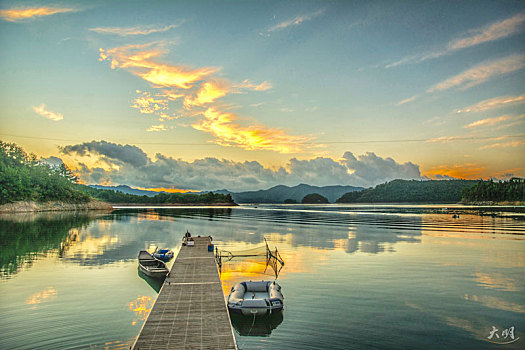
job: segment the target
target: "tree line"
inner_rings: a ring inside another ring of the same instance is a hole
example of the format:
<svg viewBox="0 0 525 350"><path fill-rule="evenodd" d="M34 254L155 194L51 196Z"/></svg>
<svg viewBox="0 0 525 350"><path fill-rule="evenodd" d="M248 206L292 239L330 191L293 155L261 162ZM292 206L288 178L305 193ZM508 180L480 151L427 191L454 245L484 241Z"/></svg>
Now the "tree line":
<svg viewBox="0 0 525 350"><path fill-rule="evenodd" d="M474 186L463 191L463 196L462 200L465 202L491 202L518 201L525 202L525 179L521 178L512 178L509 180L496 182L492 180L486 181L480 181Z"/></svg>
<svg viewBox="0 0 525 350"><path fill-rule="evenodd" d="M110 203L123 203L146 204L168 204L172 203L177 204L211 204L224 203L233 204L234 202L230 194L220 194L211 192L195 194L196 193L168 193L162 192L152 197L144 195L143 196L124 193L120 191L105 189L98 189L87 186L83 186L83 190L94 198Z"/></svg>
<svg viewBox="0 0 525 350"><path fill-rule="evenodd" d="M398 202L427 203L455 203L461 201L463 191L472 187L477 183L476 180L428 180L424 181L418 180L394 180L392 181L378 185L374 188L351 192L345 194L336 201L338 203L377 203L381 202L388 203Z"/></svg>

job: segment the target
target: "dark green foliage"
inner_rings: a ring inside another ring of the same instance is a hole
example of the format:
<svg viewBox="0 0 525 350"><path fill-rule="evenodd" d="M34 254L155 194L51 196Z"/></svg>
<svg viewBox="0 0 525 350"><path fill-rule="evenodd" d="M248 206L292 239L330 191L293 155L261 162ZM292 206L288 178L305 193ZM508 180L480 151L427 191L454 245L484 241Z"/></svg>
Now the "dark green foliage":
<svg viewBox="0 0 525 350"><path fill-rule="evenodd" d="M466 202L493 202L516 201L525 201L525 179L521 178L511 178L510 180L501 182L494 182L493 180L487 181L479 181L474 187L464 190L462 200Z"/></svg>
<svg viewBox="0 0 525 350"><path fill-rule="evenodd" d="M75 188L75 184L77 179L67 167L63 164L58 167L37 161L34 154L27 155L22 148L13 143L7 143L0 141L0 204L3 204L16 201L25 201L32 200L41 202L54 200L75 203L89 201L90 197Z"/></svg>
<svg viewBox="0 0 525 350"><path fill-rule="evenodd" d="M5 277L15 273L25 264L29 264L34 260L40 258L49 251L56 250L61 255L67 241L68 235L72 228L81 228L86 226L93 219L86 214L56 214L50 215L44 214L37 216L35 220L25 219L18 220L17 216L0 217L0 241L2 245L0 249L0 277Z"/></svg>
<svg viewBox="0 0 525 350"><path fill-rule="evenodd" d="M311 193L313 194L309 194L304 197L301 202L303 204L322 204L329 203L328 199L317 193Z"/></svg>
<svg viewBox="0 0 525 350"><path fill-rule="evenodd" d="M346 186L325 186L321 187L304 184L300 184L292 187L281 185L275 186L266 190L240 192L231 194L237 203L283 203L287 199L292 199L299 202L308 194L317 193L327 198L331 202L333 202L344 194L351 191L362 190L362 187Z"/></svg>
<svg viewBox="0 0 525 350"><path fill-rule="evenodd" d="M185 193L160 193L152 197L144 195L140 196L121 192L119 191L98 189L87 186L82 186L81 189L94 198L111 203L115 203L156 204L195 204L234 203L230 194L218 194L211 192L199 194Z"/></svg>
<svg viewBox="0 0 525 350"><path fill-rule="evenodd" d="M430 180L426 181L412 180L393 180L393 181L378 185L374 188L366 189L362 191L351 192L347 193L337 200L337 203L354 203L358 202L365 203L411 202L416 203L455 203L461 201L462 197L462 191L476 185L476 180Z"/></svg>
<svg viewBox="0 0 525 350"><path fill-rule="evenodd" d="M298 202L294 199L286 199L285 201L284 199L284 204L297 204Z"/></svg>

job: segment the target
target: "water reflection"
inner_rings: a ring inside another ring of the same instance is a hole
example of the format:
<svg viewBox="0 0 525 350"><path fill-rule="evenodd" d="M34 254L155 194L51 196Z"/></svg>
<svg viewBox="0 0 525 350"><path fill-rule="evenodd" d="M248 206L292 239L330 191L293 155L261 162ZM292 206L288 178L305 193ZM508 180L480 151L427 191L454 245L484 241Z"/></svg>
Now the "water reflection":
<svg viewBox="0 0 525 350"><path fill-rule="evenodd" d="M279 313L275 313L261 317L247 317L242 315L236 314L230 314L232 325L237 333L242 336L249 336L268 337L272 332L275 329L283 322L284 317L282 312L277 312Z"/></svg>
<svg viewBox="0 0 525 350"><path fill-rule="evenodd" d="M137 252L157 246L171 248L177 254L182 236L186 229L203 236L212 235L216 246L236 250L257 247L266 237L272 249L277 246L286 263L278 279L284 290L286 321L281 313L268 320L231 317L236 336L248 348L323 348L328 344L334 348L359 348L428 347L431 336L438 334L443 348L482 348L492 324L501 329L514 325L518 328L525 312L523 269L525 265L525 227L522 221L500 217L461 214L458 220L447 214L378 208L318 207L261 206L257 208L184 208L126 209L99 216L72 214L52 214L0 216L0 265L4 278L0 282L0 304L2 348L32 349L129 347L152 307L161 281L149 281L137 273ZM276 277L263 261L246 260L224 264L221 277L226 297L233 283L247 279L270 280Z"/></svg>
<svg viewBox="0 0 525 350"><path fill-rule="evenodd" d="M30 297L26 299L26 304L31 305L36 305L41 303L47 300L49 300L53 299L57 297L57 292L55 288L51 287L48 287L43 290L35 293L30 296Z"/></svg>
<svg viewBox="0 0 525 350"><path fill-rule="evenodd" d="M144 321L150 313L154 303L152 296L143 295L136 298L136 299L128 303L128 308L136 315L132 322L132 325L136 325L138 321Z"/></svg>
<svg viewBox="0 0 525 350"><path fill-rule="evenodd" d="M0 215L0 240L2 243L0 250L0 277L6 278L13 274L17 273L23 266L30 266L32 262L41 256L45 256L48 252L53 251L62 253L68 244L68 238L70 241L74 239L69 236L70 230L80 230L84 228L100 214L95 212L83 212L81 213L70 213L4 214Z"/></svg>
<svg viewBox="0 0 525 350"><path fill-rule="evenodd" d="M138 276L144 280L150 287L158 293L159 293L162 286L164 282L165 278L152 278L143 273L141 270L137 269Z"/></svg>

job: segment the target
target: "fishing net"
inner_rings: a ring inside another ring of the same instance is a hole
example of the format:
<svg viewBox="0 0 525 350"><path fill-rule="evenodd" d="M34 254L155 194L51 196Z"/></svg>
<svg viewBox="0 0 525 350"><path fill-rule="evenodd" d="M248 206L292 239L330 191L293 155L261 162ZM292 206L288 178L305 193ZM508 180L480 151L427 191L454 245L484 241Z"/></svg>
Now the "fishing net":
<svg viewBox="0 0 525 350"><path fill-rule="evenodd" d="M265 245L260 247L253 248L242 250L231 251L217 248L215 252L215 258L220 269L224 263L236 260L249 259L255 263L255 260L264 260L265 266L264 272L269 265L275 273L276 279L283 266L284 262L275 246L275 250L271 250L265 239Z"/></svg>

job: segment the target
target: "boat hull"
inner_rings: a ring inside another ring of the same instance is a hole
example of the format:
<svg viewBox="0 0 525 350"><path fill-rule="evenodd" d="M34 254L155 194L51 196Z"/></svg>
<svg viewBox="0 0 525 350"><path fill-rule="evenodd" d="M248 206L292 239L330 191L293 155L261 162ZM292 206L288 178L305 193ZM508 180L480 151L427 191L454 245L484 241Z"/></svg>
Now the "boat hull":
<svg viewBox="0 0 525 350"><path fill-rule="evenodd" d="M156 278L162 278L166 277L169 272L169 270L164 262L155 258L149 252L145 251L140 251L138 259L139 261L139 270L149 277Z"/></svg>
<svg viewBox="0 0 525 350"><path fill-rule="evenodd" d="M165 278L169 271L168 269L151 269L146 267L139 264L139 270L146 275L152 278Z"/></svg>

